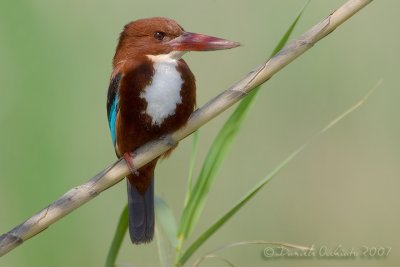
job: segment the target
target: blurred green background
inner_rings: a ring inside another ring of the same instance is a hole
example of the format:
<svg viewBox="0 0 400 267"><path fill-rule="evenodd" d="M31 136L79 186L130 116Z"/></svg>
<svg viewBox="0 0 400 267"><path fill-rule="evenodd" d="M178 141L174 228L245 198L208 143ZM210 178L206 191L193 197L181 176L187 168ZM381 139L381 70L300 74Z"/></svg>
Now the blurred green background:
<svg viewBox="0 0 400 267"><path fill-rule="evenodd" d="M195 258L222 244L237 241L259 239L307 245L353 248L360 250L362 246L392 247L392 253L385 258L343 260L335 259L285 259L267 260L262 257L263 245L234 248L221 254L240 266L392 266L400 264L399 228L400 222L400 141L398 72L400 67L398 25L399 1L375 1L304 55L279 73L263 87L212 189L205 211L195 235L216 219L295 148L337 115L355 103L380 79L384 81L382 85L364 106L317 140L204 245ZM0 233L7 231L50 203L70 188L82 183L115 160L107 125L105 104L112 59L118 36L124 24L135 19L153 16L164 16L176 19L185 29L240 41L244 46L233 50L208 53L192 53L184 56L197 78L199 106L243 76L252 68L264 61L303 5L305 1L216 1L61 1L37 0L33 1L0 1ZM126 188L123 182L113 187L7 255L0 259L0 266L103 266L121 209L126 201ZM168 161L161 162L156 171L156 192L167 200L178 217L182 208L192 138L186 138ZM145 246L133 246L126 238L117 262L137 266L159 266L155 243ZM342 4L345 0L311 1L293 36L298 36ZM202 128L198 170L211 141L231 110ZM218 262L210 259L203 266L223 266Z"/></svg>

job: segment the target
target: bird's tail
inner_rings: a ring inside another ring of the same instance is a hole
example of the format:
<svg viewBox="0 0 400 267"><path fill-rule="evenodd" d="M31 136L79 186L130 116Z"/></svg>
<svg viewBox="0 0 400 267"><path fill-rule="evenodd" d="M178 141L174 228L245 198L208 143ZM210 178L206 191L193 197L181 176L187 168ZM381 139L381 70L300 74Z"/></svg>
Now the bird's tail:
<svg viewBox="0 0 400 267"><path fill-rule="evenodd" d="M150 184L147 189L144 193L139 192L138 189L127 180L128 196L128 203L129 225L129 230L130 236L132 243L136 244L147 243L153 239L154 233L154 177L152 177Z"/></svg>

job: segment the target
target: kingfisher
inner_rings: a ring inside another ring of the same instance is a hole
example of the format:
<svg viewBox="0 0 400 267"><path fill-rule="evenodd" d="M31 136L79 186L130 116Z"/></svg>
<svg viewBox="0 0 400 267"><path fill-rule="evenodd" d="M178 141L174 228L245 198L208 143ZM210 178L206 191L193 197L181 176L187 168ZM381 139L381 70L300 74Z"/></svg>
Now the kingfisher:
<svg viewBox="0 0 400 267"><path fill-rule="evenodd" d="M175 147L171 149L141 168L136 169L130 153L147 142L174 131L185 125L196 104L196 90L195 77L182 57L188 51L207 51L227 49L238 47L239 43L215 37L185 31L177 22L171 19L160 17L155 17L136 20L125 25L120 35L119 40L113 60L113 70L111 74L107 97L107 112L110 131L115 150L117 156L124 158L131 172L127 177L129 230L131 241L135 244L148 243L153 239L154 231L154 172L158 159L167 157Z"/></svg>

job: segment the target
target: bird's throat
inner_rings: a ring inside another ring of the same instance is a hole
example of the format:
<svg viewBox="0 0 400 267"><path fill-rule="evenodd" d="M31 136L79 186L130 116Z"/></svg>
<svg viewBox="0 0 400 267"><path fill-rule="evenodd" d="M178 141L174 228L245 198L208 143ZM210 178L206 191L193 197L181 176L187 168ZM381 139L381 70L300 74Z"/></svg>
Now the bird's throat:
<svg viewBox="0 0 400 267"><path fill-rule="evenodd" d="M177 68L178 63L174 55L167 55L148 56L153 63L154 73L151 83L144 88L139 97L147 102L147 108L142 112L149 116L152 120L152 125L160 126L166 118L175 115L177 105L182 104L181 90L183 82L181 75Z"/></svg>

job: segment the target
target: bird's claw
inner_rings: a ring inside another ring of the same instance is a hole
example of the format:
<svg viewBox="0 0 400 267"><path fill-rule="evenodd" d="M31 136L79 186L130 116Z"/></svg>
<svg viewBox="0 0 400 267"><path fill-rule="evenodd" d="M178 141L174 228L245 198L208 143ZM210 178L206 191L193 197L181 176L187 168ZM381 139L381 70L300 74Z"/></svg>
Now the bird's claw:
<svg viewBox="0 0 400 267"><path fill-rule="evenodd" d="M139 173L137 169L135 168L134 163L132 157L132 153L128 153L128 152L123 154L123 158L125 161L129 169L132 174L137 176L138 174L139 176Z"/></svg>

